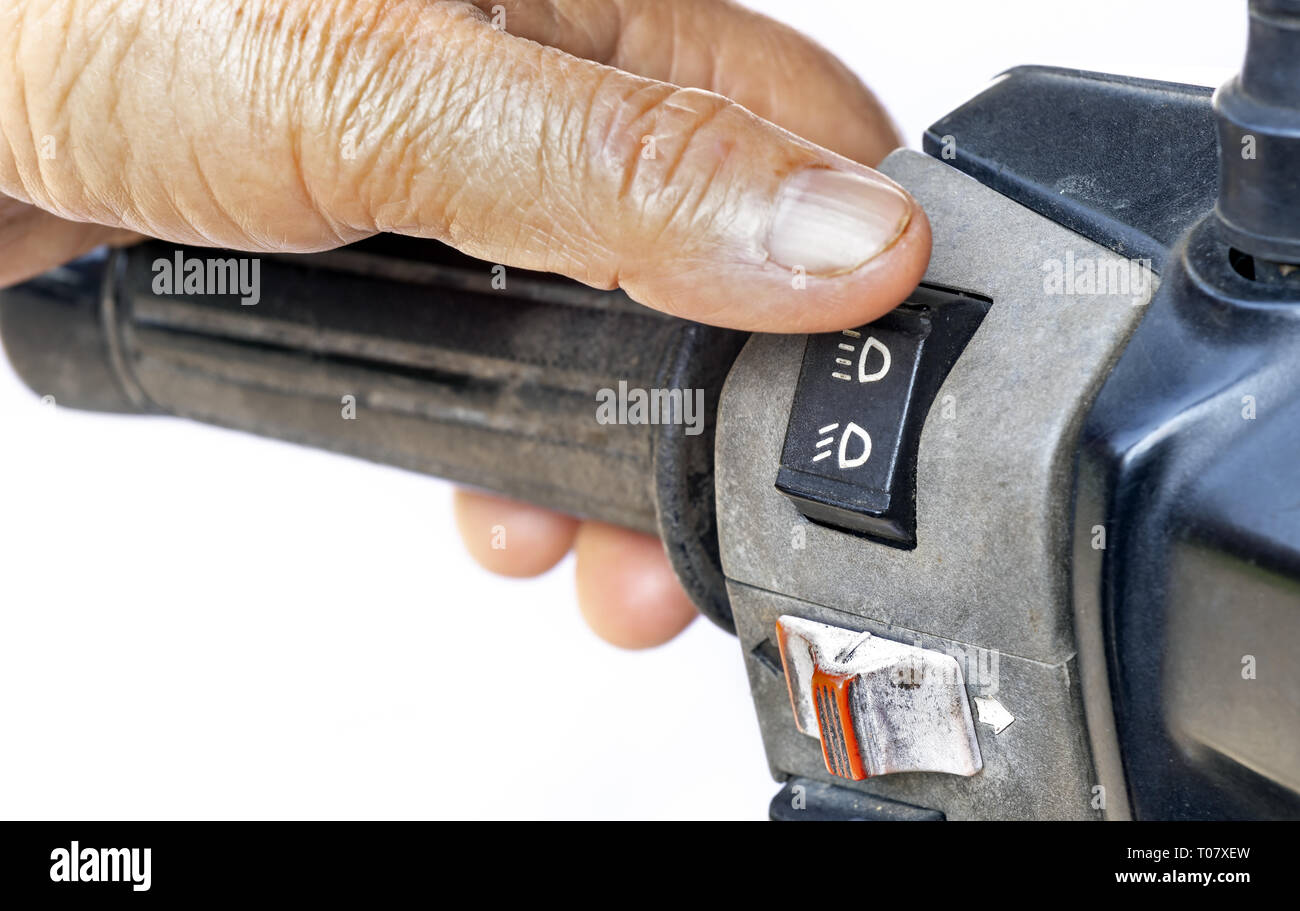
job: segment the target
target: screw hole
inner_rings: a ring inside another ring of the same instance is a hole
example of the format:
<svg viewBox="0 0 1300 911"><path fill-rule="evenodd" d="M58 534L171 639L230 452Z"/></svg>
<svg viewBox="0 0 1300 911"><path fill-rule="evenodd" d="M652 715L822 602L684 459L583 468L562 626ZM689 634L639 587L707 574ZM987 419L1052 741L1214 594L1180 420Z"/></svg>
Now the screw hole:
<svg viewBox="0 0 1300 911"><path fill-rule="evenodd" d="M1250 281L1256 281L1256 271L1254 257L1235 248L1229 248L1229 263L1238 274Z"/></svg>

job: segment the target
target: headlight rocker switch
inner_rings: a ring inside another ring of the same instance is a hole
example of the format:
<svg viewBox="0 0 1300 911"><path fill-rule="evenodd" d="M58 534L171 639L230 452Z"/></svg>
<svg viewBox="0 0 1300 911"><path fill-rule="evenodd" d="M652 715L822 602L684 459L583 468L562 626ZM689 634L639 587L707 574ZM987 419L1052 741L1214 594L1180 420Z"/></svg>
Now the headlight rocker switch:
<svg viewBox="0 0 1300 911"><path fill-rule="evenodd" d="M916 457L921 431L938 390L989 309L990 303L965 295L924 286L917 289L901 307L860 328L809 336L789 420L776 485L809 520L866 535L895 547L914 548L916 543L915 514Z"/></svg>
<svg viewBox="0 0 1300 911"><path fill-rule="evenodd" d="M836 777L857 780L900 772L940 772L971 777L982 769L982 761L959 661L950 655L796 617L781 616L775 627L797 729L820 740L827 770Z"/></svg>

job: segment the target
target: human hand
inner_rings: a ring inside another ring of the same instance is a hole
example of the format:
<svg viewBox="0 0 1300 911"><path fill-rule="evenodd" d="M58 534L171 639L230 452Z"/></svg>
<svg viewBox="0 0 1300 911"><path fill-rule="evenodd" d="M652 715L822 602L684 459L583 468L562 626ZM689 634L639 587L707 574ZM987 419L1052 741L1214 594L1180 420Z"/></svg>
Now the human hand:
<svg viewBox="0 0 1300 911"><path fill-rule="evenodd" d="M590 0L550 5L567 11L568 28L537 14L538 4L504 4L508 23L523 36L654 79L725 95L770 121L856 161L873 165L901 143L888 118L861 82L829 54L784 26L725 2L614 3ZM603 523L583 522L551 511L462 489L455 499L456 520L468 550L483 567L506 576L529 577L550 569L572 549L575 553L579 604L590 626L607 641L630 648L653 646L672 638L694 619L697 612L676 579L657 538ZM918 210L919 220L888 266L916 284L928 258L928 228ZM679 295L681 315L710 322L713 288L704 287ZM494 527L511 529L509 549L490 548ZM763 329L798 331L798 319L792 314ZM770 292L773 309L791 299L788 285ZM875 314L874 302L864 292L862 313ZM855 317L819 328L838 328L862 321ZM604 41L603 45L580 28L584 22ZM533 13L523 18L513 15L520 5ZM812 307L821 300L814 291ZM836 227L851 234L848 224Z"/></svg>
<svg viewBox="0 0 1300 911"><path fill-rule="evenodd" d="M137 232L172 241L255 251L322 251L384 230L442 240L469 254L509 266L554 271L601 288L621 287L641 303L688 318L742 329L797 332L835 329L866 322L900 302L922 277L929 255L929 223L910 197L868 167L898 143L887 117L855 77L832 57L790 30L723 0L501 0L473 4L451 0L0 0L0 280L0 286L38 273L103 242L123 242ZM461 492L456 516L471 553L488 568L511 575L535 575L576 547L580 606L596 632L617 644L637 648L668 640L695 616L655 538ZM488 529L500 523L511 529L509 551L490 550ZM802 268L809 278L807 293L791 294L791 274Z"/></svg>

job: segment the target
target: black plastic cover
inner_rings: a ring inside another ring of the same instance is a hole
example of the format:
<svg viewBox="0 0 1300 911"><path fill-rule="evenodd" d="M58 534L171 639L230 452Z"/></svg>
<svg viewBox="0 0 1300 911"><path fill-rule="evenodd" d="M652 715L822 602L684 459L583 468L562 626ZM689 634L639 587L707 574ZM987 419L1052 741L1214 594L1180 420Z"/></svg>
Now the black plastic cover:
<svg viewBox="0 0 1300 911"><path fill-rule="evenodd" d="M789 822L868 821L946 821L945 815L940 811L919 807L832 785L801 777L795 777L788 780L769 804L769 818L773 821Z"/></svg>
<svg viewBox="0 0 1300 911"><path fill-rule="evenodd" d="M1192 222L1213 207L1218 189L1216 129L1209 88L1050 67L1030 66L1009 69L991 87L929 128L924 137L925 151L1029 208L1130 259L1149 259L1158 273L1170 247Z"/></svg>

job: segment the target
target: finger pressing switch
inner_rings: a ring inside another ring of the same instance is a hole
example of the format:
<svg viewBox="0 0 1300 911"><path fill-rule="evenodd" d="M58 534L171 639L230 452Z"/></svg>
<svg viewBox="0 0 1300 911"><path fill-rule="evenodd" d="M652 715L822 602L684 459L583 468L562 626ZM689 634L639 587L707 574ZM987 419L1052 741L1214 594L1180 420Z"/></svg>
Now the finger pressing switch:
<svg viewBox="0 0 1300 911"><path fill-rule="evenodd" d="M982 762L960 664L950 655L873 636L867 632L854 631L791 616L780 617L775 628L796 724L801 733L820 739L827 771L836 776L856 780L899 772L939 772L969 776L981 771Z"/></svg>

